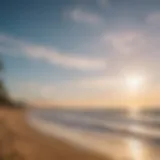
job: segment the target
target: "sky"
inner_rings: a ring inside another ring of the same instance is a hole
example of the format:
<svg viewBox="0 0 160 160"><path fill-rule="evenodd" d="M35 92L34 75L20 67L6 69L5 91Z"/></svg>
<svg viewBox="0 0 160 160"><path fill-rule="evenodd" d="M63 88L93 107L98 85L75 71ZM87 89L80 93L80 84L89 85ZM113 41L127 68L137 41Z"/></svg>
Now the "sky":
<svg viewBox="0 0 160 160"><path fill-rule="evenodd" d="M109 106L118 106L135 104L140 105L160 105L160 74L159 70L160 66L160 0L29 0L25 1L17 0L7 0L5 1L0 1L0 56L5 66L4 79L8 90L12 98L30 103L37 106L65 106L84 107L88 106L92 107Z"/></svg>

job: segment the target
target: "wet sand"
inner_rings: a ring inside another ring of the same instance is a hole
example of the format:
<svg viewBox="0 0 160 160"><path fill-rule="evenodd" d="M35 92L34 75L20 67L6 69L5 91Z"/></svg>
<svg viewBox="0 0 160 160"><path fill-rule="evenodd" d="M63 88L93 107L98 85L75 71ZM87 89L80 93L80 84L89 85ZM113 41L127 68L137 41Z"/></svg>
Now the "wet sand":
<svg viewBox="0 0 160 160"><path fill-rule="evenodd" d="M67 144L60 140L52 137L47 136L30 127L26 121L26 111L21 109L3 109L4 107L0 109L0 117L1 121L7 128L12 134L10 134L13 138L14 143L12 146L16 152L17 153L23 157L27 160L68 160L99 160L112 160L111 158L107 158L92 152L86 151L84 149L74 146ZM9 150L9 147L7 147L7 150ZM10 152L12 151L8 151L6 152Z"/></svg>

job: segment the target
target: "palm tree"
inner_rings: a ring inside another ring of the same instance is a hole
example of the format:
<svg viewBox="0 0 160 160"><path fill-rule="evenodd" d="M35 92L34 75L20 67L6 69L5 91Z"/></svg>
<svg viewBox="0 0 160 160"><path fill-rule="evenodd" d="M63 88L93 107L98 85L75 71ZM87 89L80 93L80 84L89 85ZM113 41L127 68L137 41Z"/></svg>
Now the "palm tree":
<svg viewBox="0 0 160 160"><path fill-rule="evenodd" d="M0 58L0 104L10 104L11 102L5 87L4 84L2 77L4 76L2 76L4 68L4 67L2 62Z"/></svg>

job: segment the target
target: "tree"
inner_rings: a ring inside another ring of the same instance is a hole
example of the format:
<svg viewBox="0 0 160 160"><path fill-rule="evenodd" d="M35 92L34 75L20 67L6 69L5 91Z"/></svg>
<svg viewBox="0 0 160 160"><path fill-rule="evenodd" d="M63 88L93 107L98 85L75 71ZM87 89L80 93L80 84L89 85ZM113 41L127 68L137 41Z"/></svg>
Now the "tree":
<svg viewBox="0 0 160 160"><path fill-rule="evenodd" d="M7 92L4 84L3 80L2 76L3 78L3 72L4 68L1 58L0 60L0 104L11 104L11 101Z"/></svg>

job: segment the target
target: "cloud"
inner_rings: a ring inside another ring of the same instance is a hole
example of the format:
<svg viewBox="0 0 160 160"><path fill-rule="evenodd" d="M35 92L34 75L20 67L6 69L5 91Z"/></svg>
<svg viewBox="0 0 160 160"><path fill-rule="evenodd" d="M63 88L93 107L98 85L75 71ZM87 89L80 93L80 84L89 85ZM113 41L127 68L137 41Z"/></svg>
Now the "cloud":
<svg viewBox="0 0 160 160"><path fill-rule="evenodd" d="M13 38L2 35L0 37L0 49L1 53L5 54L9 54L13 56L23 56L36 60L45 60L46 62L51 64L60 66L67 69L73 69L83 71L100 70L104 70L106 67L106 61L103 59L95 59L87 57L76 56L72 54L64 53L62 53L55 49L42 46L35 45L29 44L19 40L13 39Z"/></svg>
<svg viewBox="0 0 160 160"><path fill-rule="evenodd" d="M117 89L123 86L123 77L111 77L103 76L99 76L97 77L86 78L82 78L71 80L70 80L63 82L53 82L48 84L46 83L41 83L32 81L24 82L19 83L17 88L19 88L21 94L25 89L25 94L32 95L30 96L36 95L40 95L37 97L41 97L46 98L44 97L51 98L54 94L58 94L61 93L61 97L63 92L64 93L65 93L67 89L67 93L71 93L74 94L76 93L71 91L81 90L85 91L85 89L95 89L93 90L97 91L97 89L103 90L108 89Z"/></svg>
<svg viewBox="0 0 160 160"><path fill-rule="evenodd" d="M158 26L160 27L160 12L157 11L157 12L150 13L147 17L146 20L147 23L151 25Z"/></svg>
<svg viewBox="0 0 160 160"><path fill-rule="evenodd" d="M122 79L121 79L118 77L113 77L101 76L99 77L85 78L78 80L74 82L72 82L73 85L81 88L96 89L104 89L109 88L107 89L111 88L112 89L118 86L119 88L121 84L122 86Z"/></svg>
<svg viewBox="0 0 160 160"><path fill-rule="evenodd" d="M137 31L121 31L123 32L118 32L107 34L108 35L104 36L104 40L107 44L111 46L111 52L117 54L126 55L130 55L134 54L140 50L140 48L144 47L145 44L146 46L146 39L145 35L142 34L144 33Z"/></svg>
<svg viewBox="0 0 160 160"><path fill-rule="evenodd" d="M56 93L57 95L57 89L55 84L53 83L51 84L41 83L33 81L25 81L21 82L18 82L16 85L16 93L15 90L11 91L11 94L13 97L14 98L30 100L37 99L41 99L45 100L49 99L53 99L53 96L54 98Z"/></svg>
<svg viewBox="0 0 160 160"><path fill-rule="evenodd" d="M151 56L155 59L155 55L158 54L158 53L160 49L159 43L160 37L157 35L152 34L152 32L145 31L139 30L125 30L127 31L115 32L106 34L103 39L106 45L109 46L110 50L109 51L114 55L119 55L123 56L124 55L128 55L131 57L139 58L142 56L140 55L147 56Z"/></svg>
<svg viewBox="0 0 160 160"><path fill-rule="evenodd" d="M107 59L108 63L107 64L108 68L112 68L106 71L110 72L110 74L115 75L125 71L129 72L130 71L136 72L143 71L150 76L157 77L157 79L160 75L158 69L160 66L159 62L160 60L160 53L159 55L160 48L159 41L160 43L160 38L159 33L156 33L155 30L150 30L146 28L143 28L143 30L139 29L131 29L120 31L108 32L102 37L102 41L104 44L104 49L108 54Z"/></svg>
<svg viewBox="0 0 160 160"><path fill-rule="evenodd" d="M32 81L24 82L19 82L17 86L16 87L16 95L15 92L12 92L13 97L16 99L23 99L31 102L36 100L40 100L40 103L47 102L58 103L59 101L61 105L64 101L72 100L71 101L73 102L76 98L79 102L85 100L88 96L88 98L96 95L100 96L104 94L104 92L108 95L117 94L118 92L122 94L123 90L122 89L123 84L122 79L120 79L116 77L110 77L100 76L98 77L86 78L82 78L73 80L69 80L64 82L53 82L49 84L45 83L41 83ZM113 94L113 90L115 90L114 92Z"/></svg>
<svg viewBox="0 0 160 160"><path fill-rule="evenodd" d="M101 24L103 22L103 18L101 18L98 14L83 10L79 8L76 8L69 12L69 15L72 20L78 23L92 24L96 25L97 24Z"/></svg>
<svg viewBox="0 0 160 160"><path fill-rule="evenodd" d="M101 7L99 8L105 8L109 6L110 4L109 0L97 0L97 4Z"/></svg>
<svg viewBox="0 0 160 160"><path fill-rule="evenodd" d="M50 63L62 66L66 68L81 70L85 71L86 70L98 70L105 69L106 65L105 61L101 60L94 59L81 57L71 55L67 54L62 54L55 50L50 49L42 47L32 46L25 48L27 55L31 56L32 58L39 59L43 59Z"/></svg>

